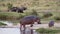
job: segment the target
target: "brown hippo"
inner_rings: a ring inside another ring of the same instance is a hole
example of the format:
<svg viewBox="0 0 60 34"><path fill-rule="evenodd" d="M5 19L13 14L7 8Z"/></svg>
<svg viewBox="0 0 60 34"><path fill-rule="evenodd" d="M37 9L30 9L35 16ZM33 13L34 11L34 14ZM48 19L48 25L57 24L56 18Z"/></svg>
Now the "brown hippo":
<svg viewBox="0 0 60 34"><path fill-rule="evenodd" d="M26 28L25 25L27 25L31 24L31 28L36 21L38 24L41 24L40 19L39 17L34 15L29 15L31 16L27 16L21 19L20 22L20 31L23 25L24 30L24 32ZM25 32L23 33L25 34Z"/></svg>

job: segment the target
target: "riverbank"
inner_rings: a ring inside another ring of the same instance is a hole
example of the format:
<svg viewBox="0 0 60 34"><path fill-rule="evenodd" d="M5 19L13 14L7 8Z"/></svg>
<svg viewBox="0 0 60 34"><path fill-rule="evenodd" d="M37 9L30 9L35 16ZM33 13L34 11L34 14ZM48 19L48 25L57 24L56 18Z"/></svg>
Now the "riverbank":
<svg viewBox="0 0 60 34"><path fill-rule="evenodd" d="M33 24L33 27L30 27L30 25L26 25L26 28L34 29L45 28L49 28L48 24L35 24L37 25ZM18 25L6 26L0 26L0 28L20 28L20 24L16 24ZM60 23L55 23L53 27L55 27L60 28Z"/></svg>

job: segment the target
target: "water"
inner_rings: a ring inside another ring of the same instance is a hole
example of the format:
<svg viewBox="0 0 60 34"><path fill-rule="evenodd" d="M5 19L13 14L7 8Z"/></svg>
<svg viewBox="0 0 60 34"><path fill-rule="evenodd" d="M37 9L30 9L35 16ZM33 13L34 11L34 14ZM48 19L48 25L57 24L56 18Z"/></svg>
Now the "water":
<svg viewBox="0 0 60 34"><path fill-rule="evenodd" d="M21 28L0 28L0 34L21 34L20 29ZM10 22L6 21L0 21L1 22L2 22L8 25L8 26L12 26L14 25ZM31 34L31 29L28 27L27 26L25 33L28 34L28 33ZM33 34L37 34L38 33L34 30L33 29ZM35 23L35 25L36 25L36 24ZM22 29L23 31L23 28Z"/></svg>
<svg viewBox="0 0 60 34"><path fill-rule="evenodd" d="M21 34L20 29L18 28L0 28L0 34ZM26 29L25 33L28 34L28 33L31 34L31 33L30 29ZM36 33L34 29L33 34L37 34L37 31Z"/></svg>
<svg viewBox="0 0 60 34"><path fill-rule="evenodd" d="M19 28L0 28L0 34L20 34L20 32Z"/></svg>

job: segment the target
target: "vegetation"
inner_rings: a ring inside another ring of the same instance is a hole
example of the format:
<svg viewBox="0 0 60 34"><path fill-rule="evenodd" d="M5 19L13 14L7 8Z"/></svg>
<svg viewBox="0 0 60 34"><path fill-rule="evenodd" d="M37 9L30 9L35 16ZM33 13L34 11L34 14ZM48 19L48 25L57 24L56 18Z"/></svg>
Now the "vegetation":
<svg viewBox="0 0 60 34"><path fill-rule="evenodd" d="M53 16L53 14L49 12L45 12L43 16L44 17L48 18L47 17Z"/></svg>
<svg viewBox="0 0 60 34"><path fill-rule="evenodd" d="M55 34L60 32L60 30L56 30L50 29L39 28L41 29L37 29L36 31L42 34Z"/></svg>
<svg viewBox="0 0 60 34"><path fill-rule="evenodd" d="M13 13L7 12L0 12L0 20L10 20L8 19L13 20L14 18L14 20L18 18L19 18L19 14L12 12Z"/></svg>
<svg viewBox="0 0 60 34"><path fill-rule="evenodd" d="M32 11L31 15L34 15L38 16L38 14L36 10L32 9Z"/></svg>
<svg viewBox="0 0 60 34"><path fill-rule="evenodd" d="M8 24L5 24L1 22L0 21L0 26L3 26L4 24L4 26Z"/></svg>
<svg viewBox="0 0 60 34"><path fill-rule="evenodd" d="M12 8L13 5L9 3L7 4L8 8L8 9Z"/></svg>
<svg viewBox="0 0 60 34"><path fill-rule="evenodd" d="M49 18L42 17L45 15L44 13L38 13L38 12L27 12L27 13L26 12L21 14L21 13L16 13L16 12L0 12L0 20L10 20L10 21L16 21L17 20L17 21L25 16L27 16L27 15L36 15L40 17L42 21L48 21L48 20L52 20L53 19L53 20L59 20L60 17L59 16L60 13L59 12L51 12L51 13L46 14L47 16L49 16ZM48 15L48 14L50 14ZM50 16L49 15L50 15ZM58 16L57 16L58 15ZM51 17L50 17L51 16Z"/></svg>
<svg viewBox="0 0 60 34"><path fill-rule="evenodd" d="M55 21L56 20L60 20L60 17L58 16L54 16Z"/></svg>
<svg viewBox="0 0 60 34"><path fill-rule="evenodd" d="M40 16L42 21L44 20L45 21L52 20L50 19L56 20L60 20L60 18L57 18L60 17L59 13L60 15L60 11L58 10L60 10L60 6L59 2L60 0L56 1L58 0L0 0L0 20L12 20L10 21L20 20L18 19L25 17L23 16L32 15L36 15ZM23 14L18 13L14 12L4 12L6 11L12 7L12 6L21 7L22 5L27 7L28 9L26 11L25 10ZM47 13L43 13L46 11L47 11ZM45 18L45 17L49 17L50 18ZM57 17L55 17L56 15ZM58 15L59 16L57 16L57 15Z"/></svg>

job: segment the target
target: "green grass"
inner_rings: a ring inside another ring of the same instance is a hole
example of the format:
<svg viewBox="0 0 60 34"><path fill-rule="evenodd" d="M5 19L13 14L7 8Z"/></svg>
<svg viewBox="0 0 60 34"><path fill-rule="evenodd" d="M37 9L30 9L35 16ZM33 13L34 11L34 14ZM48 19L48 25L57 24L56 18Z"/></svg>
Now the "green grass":
<svg viewBox="0 0 60 34"><path fill-rule="evenodd" d="M0 26L3 26L4 24L4 26L8 24L5 24L1 22L0 21Z"/></svg>
<svg viewBox="0 0 60 34"><path fill-rule="evenodd" d="M10 20L15 22L16 20L20 21L18 20L25 16L30 15L31 15L32 11L31 9L31 12L27 12L27 9L26 12L22 13L10 12L0 12L0 19L5 20ZM59 13L60 15L60 12L50 12L54 15L52 16L47 18L43 18L44 12L40 12L40 13L37 12L38 15L41 19L41 21L47 21L53 20L57 21L53 18L56 16L60 17ZM59 21L60 21L60 20L59 19ZM45 22L45 23L46 23L47 22Z"/></svg>
<svg viewBox="0 0 60 34"><path fill-rule="evenodd" d="M41 34L53 34L60 33L60 30L55 30L57 29L53 30L55 29L49 29L39 28L41 29L37 29L36 31Z"/></svg>
<svg viewBox="0 0 60 34"><path fill-rule="evenodd" d="M4 19L5 18L9 19L18 18L19 16L19 14L15 13L11 12L13 13L7 12L0 12L0 19Z"/></svg>

